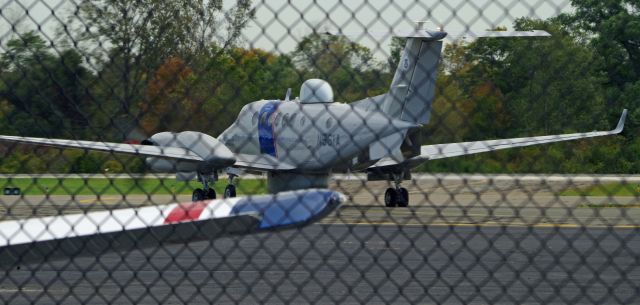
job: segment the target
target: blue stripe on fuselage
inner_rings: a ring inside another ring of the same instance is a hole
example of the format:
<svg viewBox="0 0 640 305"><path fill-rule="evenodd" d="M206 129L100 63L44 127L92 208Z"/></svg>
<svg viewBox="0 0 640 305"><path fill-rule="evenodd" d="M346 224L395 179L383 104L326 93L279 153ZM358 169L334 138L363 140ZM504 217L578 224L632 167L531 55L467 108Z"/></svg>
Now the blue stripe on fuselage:
<svg viewBox="0 0 640 305"><path fill-rule="evenodd" d="M259 143L260 147L260 152L266 154L276 157L276 146L275 142L276 140L275 136L274 127L272 123L271 117L277 110L279 102L268 102L261 108L259 113L258 120Z"/></svg>

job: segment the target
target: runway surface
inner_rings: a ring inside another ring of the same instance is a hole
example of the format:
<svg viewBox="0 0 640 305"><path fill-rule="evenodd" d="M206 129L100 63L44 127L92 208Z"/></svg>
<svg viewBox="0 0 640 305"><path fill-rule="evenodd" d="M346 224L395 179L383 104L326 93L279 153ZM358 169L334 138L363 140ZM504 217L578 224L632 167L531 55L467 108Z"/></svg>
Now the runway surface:
<svg viewBox="0 0 640 305"><path fill-rule="evenodd" d="M574 185L587 186L594 181L573 179L500 179L464 176L458 179L450 178L419 179L407 184L412 197L411 208L383 208L381 201L387 183L338 180L331 187L349 195L352 199L338 211L316 224L301 229L222 238L211 241L169 245L159 249L22 266L20 270L4 271L0 281L0 303L15 304L87 303L96 304L144 304L307 303L516 304L632 304L640 298L640 212L636 197L571 197L557 196L562 190ZM159 204L190 199L181 197L132 195L124 197L114 197L29 196L22 198L2 197L5 218L20 218L135 205ZM609 208L590 208L594 204L606 204Z"/></svg>
<svg viewBox="0 0 640 305"><path fill-rule="evenodd" d="M94 304L174 304L279 303L288 302L296 304L316 302L324 304L347 303L478 304L551 304L566 303L589 304L632 304L638 300L640 239L637 230L631 230L495 227L411 227L380 225L353 226L316 224L302 229L240 237L223 238L208 242L198 242L185 245L169 245L156 251L134 252L125 255L109 254L94 258L81 258L36 266L28 266L5 273L0 282L0 301L5 304L89 303Z"/></svg>

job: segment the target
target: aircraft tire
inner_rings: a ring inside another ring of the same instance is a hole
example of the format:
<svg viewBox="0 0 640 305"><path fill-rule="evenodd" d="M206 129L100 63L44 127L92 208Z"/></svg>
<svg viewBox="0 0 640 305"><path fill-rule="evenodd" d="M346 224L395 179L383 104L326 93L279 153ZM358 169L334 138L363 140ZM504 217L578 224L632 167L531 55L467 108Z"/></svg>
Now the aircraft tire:
<svg viewBox="0 0 640 305"><path fill-rule="evenodd" d="M407 189L405 188L401 188L397 190L397 206L402 207L407 207L409 203L409 194Z"/></svg>
<svg viewBox="0 0 640 305"><path fill-rule="evenodd" d="M384 199L385 201L385 206L388 207L394 207L397 205L398 201L398 195L395 189L391 188L388 188L385 193Z"/></svg>
<svg viewBox="0 0 640 305"><path fill-rule="evenodd" d="M195 189L192 194L192 202L201 201L205 199L205 192L201 189L197 188L199 189Z"/></svg>
<svg viewBox="0 0 640 305"><path fill-rule="evenodd" d="M209 188L207 192L206 193L206 198L209 199L216 199L216 193L214 189L213 188Z"/></svg>
<svg viewBox="0 0 640 305"><path fill-rule="evenodd" d="M236 197L236 189L235 185L230 184L225 187L224 196L224 198L232 198Z"/></svg>

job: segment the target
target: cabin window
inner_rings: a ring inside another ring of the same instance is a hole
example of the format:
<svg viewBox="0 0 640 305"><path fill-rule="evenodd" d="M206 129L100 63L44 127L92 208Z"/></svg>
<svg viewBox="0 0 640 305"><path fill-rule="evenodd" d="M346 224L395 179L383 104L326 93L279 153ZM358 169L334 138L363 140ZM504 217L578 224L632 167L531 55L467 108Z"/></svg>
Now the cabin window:
<svg viewBox="0 0 640 305"><path fill-rule="evenodd" d="M282 117L281 113L276 113L274 117L273 125L275 126L279 125Z"/></svg>
<svg viewBox="0 0 640 305"><path fill-rule="evenodd" d="M257 111L252 115L252 124L255 125L257 124L258 120L258 115L259 115Z"/></svg>
<svg viewBox="0 0 640 305"><path fill-rule="evenodd" d="M282 119L282 125L284 126L288 125L289 121L289 114L285 114Z"/></svg>
<svg viewBox="0 0 640 305"><path fill-rule="evenodd" d="M295 112L293 115L292 113L290 120L288 122L289 125L293 126L296 121L297 116Z"/></svg>
<svg viewBox="0 0 640 305"><path fill-rule="evenodd" d="M266 125L269 118L269 113L267 112L263 112L261 116L260 117L260 124L262 125Z"/></svg>

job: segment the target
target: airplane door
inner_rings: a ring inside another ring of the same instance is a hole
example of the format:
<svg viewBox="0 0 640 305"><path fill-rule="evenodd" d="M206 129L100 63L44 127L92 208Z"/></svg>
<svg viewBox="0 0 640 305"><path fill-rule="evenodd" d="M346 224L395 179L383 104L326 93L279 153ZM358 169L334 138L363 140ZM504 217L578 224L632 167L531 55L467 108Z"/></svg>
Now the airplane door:
<svg viewBox="0 0 640 305"><path fill-rule="evenodd" d="M266 154L276 157L275 130L274 122L273 117L274 116L278 106L278 102L269 102L262 107L259 114L258 129L259 136L260 152Z"/></svg>

